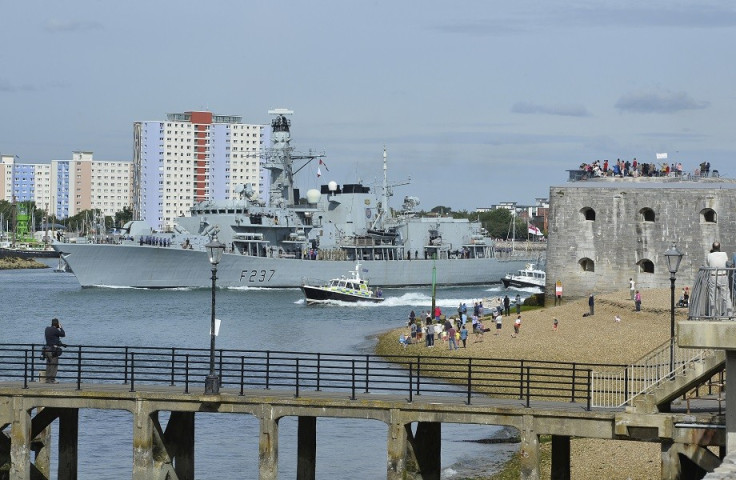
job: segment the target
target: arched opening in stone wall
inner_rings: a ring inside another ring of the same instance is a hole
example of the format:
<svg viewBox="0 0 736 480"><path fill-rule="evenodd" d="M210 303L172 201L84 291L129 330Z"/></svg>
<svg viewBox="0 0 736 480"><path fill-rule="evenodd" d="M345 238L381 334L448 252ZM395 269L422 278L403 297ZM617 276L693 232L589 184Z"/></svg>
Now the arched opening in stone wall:
<svg viewBox="0 0 736 480"><path fill-rule="evenodd" d="M592 259L585 257L578 261L578 263L583 271L586 272L594 272L595 270L595 263Z"/></svg>
<svg viewBox="0 0 736 480"><path fill-rule="evenodd" d="M585 221L595 221L596 217L596 215L595 210L589 207L583 207L580 211Z"/></svg>
<svg viewBox="0 0 736 480"><path fill-rule="evenodd" d="M655 222L655 212L650 208L642 208L639 213L640 213L642 223L643 222Z"/></svg>
<svg viewBox="0 0 736 480"><path fill-rule="evenodd" d="M712 209L708 208L701 210L700 215L701 213L701 223L717 223L717 216L716 212Z"/></svg>
<svg viewBox="0 0 736 480"><path fill-rule="evenodd" d="M645 273L654 274L654 264L651 260L647 259L643 259L636 263L639 267L639 272L641 273Z"/></svg>

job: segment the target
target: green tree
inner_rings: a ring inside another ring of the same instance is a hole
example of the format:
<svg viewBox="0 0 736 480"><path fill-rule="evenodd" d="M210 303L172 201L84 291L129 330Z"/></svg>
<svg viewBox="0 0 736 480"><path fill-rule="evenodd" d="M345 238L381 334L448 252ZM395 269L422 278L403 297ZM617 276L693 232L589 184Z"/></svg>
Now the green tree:
<svg viewBox="0 0 736 480"><path fill-rule="evenodd" d="M129 206L124 206L122 211L116 212L114 216L114 226L118 227L122 227L126 223L133 220L133 211Z"/></svg>

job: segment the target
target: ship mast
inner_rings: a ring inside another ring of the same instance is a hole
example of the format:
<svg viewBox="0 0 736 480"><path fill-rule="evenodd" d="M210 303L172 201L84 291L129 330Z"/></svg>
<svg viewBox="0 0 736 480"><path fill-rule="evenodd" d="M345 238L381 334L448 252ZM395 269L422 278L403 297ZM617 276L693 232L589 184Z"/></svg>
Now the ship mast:
<svg viewBox="0 0 736 480"><path fill-rule="evenodd" d="M271 121L272 131L272 150L263 166L270 171L269 204L273 207L284 207L294 201L293 194L293 167L292 148L290 144L290 120L285 116L294 114L292 110L279 108L267 111L269 114L277 116Z"/></svg>

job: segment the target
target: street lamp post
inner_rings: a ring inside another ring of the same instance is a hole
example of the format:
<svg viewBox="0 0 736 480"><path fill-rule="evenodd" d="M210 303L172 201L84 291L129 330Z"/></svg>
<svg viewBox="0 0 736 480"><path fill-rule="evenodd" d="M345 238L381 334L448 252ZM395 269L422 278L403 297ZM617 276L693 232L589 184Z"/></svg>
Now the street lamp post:
<svg viewBox="0 0 736 480"><path fill-rule="evenodd" d="M670 372L673 372L674 368L674 353L675 331L675 283L676 277L675 275L679 268L680 263L684 254L677 249L674 241L672 245L664 254L667 261L668 269L670 273L671 291L671 314L670 331L671 335L670 342Z"/></svg>
<svg viewBox="0 0 736 480"><path fill-rule="evenodd" d="M214 234L210 242L205 245L208 255L212 273L211 278L212 282L211 293L211 318L210 349L209 372L205 382L205 394L219 394L220 380L215 371L215 305L216 291L217 267L224 253L225 245L218 241L216 234Z"/></svg>

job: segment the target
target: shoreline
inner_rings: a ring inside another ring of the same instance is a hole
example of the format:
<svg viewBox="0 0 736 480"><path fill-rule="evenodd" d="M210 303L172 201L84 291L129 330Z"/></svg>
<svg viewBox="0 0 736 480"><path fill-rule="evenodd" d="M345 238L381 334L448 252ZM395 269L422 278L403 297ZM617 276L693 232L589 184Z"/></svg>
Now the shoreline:
<svg viewBox="0 0 736 480"><path fill-rule="evenodd" d="M477 339L473 333L469 334L466 348L451 352L444 343L436 340L436 347L430 350L422 344L409 345L406 349L398 343L399 334L409 334L405 323L378 336L375 352L380 355L458 356L462 357L527 359L566 362L630 364L669 339L670 319L670 288L640 290L642 297L642 311L636 312L627 287L615 292L595 296L594 316L582 316L589 311L588 298L564 300L561 306L547 306L521 312L522 326L518 337L512 337L515 309L503 322L501 333L497 335L494 328ZM571 438L571 473L574 478L629 478L658 480L661 476L660 445L655 443L577 438ZM514 458L506 464L507 471L476 479L498 480L514 477L505 476L513 471ZM550 479L550 469L543 465L540 479ZM676 318L687 318L687 309L676 308ZM558 330L553 331L553 321L556 317L559 321ZM486 327L490 326L490 316L482 318Z"/></svg>
<svg viewBox="0 0 736 480"><path fill-rule="evenodd" d="M49 268L49 266L38 261L34 259L27 259L19 257L13 257L9 256L7 257L0 258L0 270L34 269Z"/></svg>

